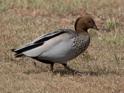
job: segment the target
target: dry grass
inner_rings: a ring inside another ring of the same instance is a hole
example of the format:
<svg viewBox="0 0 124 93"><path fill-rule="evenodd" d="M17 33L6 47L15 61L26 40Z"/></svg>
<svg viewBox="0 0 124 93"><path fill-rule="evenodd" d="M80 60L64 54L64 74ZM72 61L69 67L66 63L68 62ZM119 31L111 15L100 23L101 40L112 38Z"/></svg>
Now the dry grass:
<svg viewBox="0 0 124 93"><path fill-rule="evenodd" d="M0 93L59 93L118 93L124 93L124 36L123 32L124 26L124 11L123 0L100 0L102 1L96 0L37 0L0 0L0 43L1 41L0 48L1 51L0 56ZM37 63L38 68L35 68L33 64L34 60L29 58L25 58L15 59L11 53L10 49L21 45L27 42L32 40L38 36L44 33L48 32L53 31L58 28L73 28L74 21L78 16L82 15L86 11L92 15L96 21L97 24L101 30L98 32L93 31L89 31L91 35L92 39L91 43L88 49L87 53L84 54L73 60L69 64L69 66L78 70L83 73L80 75L72 75L70 72L63 70L63 66L56 64L55 73L48 72L48 65L41 63Z"/></svg>

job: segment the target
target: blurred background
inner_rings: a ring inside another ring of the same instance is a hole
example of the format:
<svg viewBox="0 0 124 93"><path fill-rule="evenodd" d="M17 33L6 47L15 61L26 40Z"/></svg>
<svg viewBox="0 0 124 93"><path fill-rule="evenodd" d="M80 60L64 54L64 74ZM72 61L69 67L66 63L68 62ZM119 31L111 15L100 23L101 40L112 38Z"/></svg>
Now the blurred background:
<svg viewBox="0 0 124 93"><path fill-rule="evenodd" d="M3 93L59 93L118 93L124 93L124 4L124 0L0 0L0 52L1 50L0 57L0 92ZM100 30L96 32L97 31L89 31L92 39L89 47L86 52L70 62L68 65L73 68L82 72L82 75L73 75L69 72L64 70L63 66L56 64L55 69L55 73L48 72L49 66L31 59L29 58L23 58L15 59L10 49L17 47L31 41L37 37L44 34L48 32L54 31L60 28L69 28L74 29L74 23L77 17L84 15L85 14L90 14L95 20L97 25ZM37 67L32 64L36 61Z"/></svg>

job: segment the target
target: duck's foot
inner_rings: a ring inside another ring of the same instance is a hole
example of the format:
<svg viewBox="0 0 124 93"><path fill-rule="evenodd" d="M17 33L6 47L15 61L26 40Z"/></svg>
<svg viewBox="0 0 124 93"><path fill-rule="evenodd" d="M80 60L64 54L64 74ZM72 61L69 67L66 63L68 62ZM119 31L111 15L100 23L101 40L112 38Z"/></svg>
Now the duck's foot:
<svg viewBox="0 0 124 93"><path fill-rule="evenodd" d="M72 72L74 72L76 71L68 66L66 65L68 64L62 64L65 68L66 69Z"/></svg>
<svg viewBox="0 0 124 93"><path fill-rule="evenodd" d="M73 75L77 74L76 75L82 76L83 73L80 72L71 68L68 66L66 65L68 64L62 64L65 68L65 69L69 70Z"/></svg>

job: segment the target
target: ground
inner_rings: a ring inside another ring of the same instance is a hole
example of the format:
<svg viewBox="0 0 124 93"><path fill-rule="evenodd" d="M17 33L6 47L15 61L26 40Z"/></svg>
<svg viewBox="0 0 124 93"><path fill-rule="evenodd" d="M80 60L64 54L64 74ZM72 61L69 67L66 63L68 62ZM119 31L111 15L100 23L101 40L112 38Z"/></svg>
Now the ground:
<svg viewBox="0 0 124 93"><path fill-rule="evenodd" d="M123 7L124 1L122 0L63 0L0 0L0 44L0 93L124 93L124 31L123 33L124 25L124 5ZM73 25L77 17L78 17L87 13L90 14L95 19L97 25L100 30L98 31L93 30L89 30L92 39L89 47L86 52L75 59L70 61L68 65L72 68L82 73L78 74L73 74L64 69L62 65L56 64L54 69L54 73L49 71L49 65L41 63L29 58L20 58L16 59L10 49L20 46L26 43L31 41L35 38L48 32L54 31L59 28L69 28L74 29ZM34 66L33 62L36 62L36 67Z"/></svg>

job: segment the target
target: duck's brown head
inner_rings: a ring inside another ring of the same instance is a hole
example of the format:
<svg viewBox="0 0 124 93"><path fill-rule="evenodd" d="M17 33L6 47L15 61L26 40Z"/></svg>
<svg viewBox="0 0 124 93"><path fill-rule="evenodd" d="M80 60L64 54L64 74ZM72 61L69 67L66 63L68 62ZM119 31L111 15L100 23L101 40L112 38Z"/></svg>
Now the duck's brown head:
<svg viewBox="0 0 124 93"><path fill-rule="evenodd" d="M86 33L88 29L91 28L98 30L97 26L96 26L95 22L92 18L91 16L87 15L85 16L84 16L77 18L77 19L75 23L75 30L78 32L86 31Z"/></svg>

